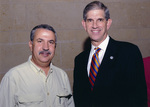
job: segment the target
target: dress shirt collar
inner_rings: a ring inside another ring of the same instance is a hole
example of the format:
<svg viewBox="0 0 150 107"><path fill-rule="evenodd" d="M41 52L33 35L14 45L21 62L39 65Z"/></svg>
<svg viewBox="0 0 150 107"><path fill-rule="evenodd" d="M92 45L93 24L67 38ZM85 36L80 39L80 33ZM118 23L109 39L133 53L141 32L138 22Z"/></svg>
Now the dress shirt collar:
<svg viewBox="0 0 150 107"><path fill-rule="evenodd" d="M105 52L110 38L108 34L106 38L98 47L100 47L99 48ZM95 46L91 44L91 52L95 52L95 50L93 49L98 48L96 47Z"/></svg>

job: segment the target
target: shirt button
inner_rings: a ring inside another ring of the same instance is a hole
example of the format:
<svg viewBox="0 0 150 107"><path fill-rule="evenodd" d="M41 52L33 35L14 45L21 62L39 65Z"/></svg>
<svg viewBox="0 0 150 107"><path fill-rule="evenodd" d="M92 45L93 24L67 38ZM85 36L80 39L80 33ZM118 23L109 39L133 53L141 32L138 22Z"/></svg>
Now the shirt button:
<svg viewBox="0 0 150 107"><path fill-rule="evenodd" d="M47 92L47 95L49 95L49 92Z"/></svg>

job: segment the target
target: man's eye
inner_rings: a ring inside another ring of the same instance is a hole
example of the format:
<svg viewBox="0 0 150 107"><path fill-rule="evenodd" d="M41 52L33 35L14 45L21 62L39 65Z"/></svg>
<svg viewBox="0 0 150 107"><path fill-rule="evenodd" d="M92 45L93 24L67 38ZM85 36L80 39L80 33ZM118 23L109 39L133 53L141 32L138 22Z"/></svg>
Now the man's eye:
<svg viewBox="0 0 150 107"><path fill-rule="evenodd" d="M43 41L39 40L36 42L40 43Z"/></svg>
<svg viewBox="0 0 150 107"><path fill-rule="evenodd" d="M100 22L104 21L104 19L100 18L99 20Z"/></svg>
<svg viewBox="0 0 150 107"><path fill-rule="evenodd" d="M54 44L56 42L53 41L49 41L50 44Z"/></svg>
<svg viewBox="0 0 150 107"><path fill-rule="evenodd" d="M87 22L92 22L92 19L87 19Z"/></svg>

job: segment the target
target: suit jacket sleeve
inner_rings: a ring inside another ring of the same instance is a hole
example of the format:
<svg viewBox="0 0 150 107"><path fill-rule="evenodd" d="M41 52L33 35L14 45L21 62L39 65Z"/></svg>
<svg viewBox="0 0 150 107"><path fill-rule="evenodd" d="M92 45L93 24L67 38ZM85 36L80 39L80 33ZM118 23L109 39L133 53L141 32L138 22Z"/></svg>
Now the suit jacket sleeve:
<svg viewBox="0 0 150 107"><path fill-rule="evenodd" d="M146 107L147 105L147 89L145 79L144 72L144 68L142 56L138 48L139 47L134 47L136 48L131 48L131 50L129 50L128 62L126 63L128 64L124 65L128 67L125 67L127 73L126 74L127 83L130 85L126 85L128 89L132 89L128 92L133 92L130 95L130 101L131 105L133 105L135 107Z"/></svg>

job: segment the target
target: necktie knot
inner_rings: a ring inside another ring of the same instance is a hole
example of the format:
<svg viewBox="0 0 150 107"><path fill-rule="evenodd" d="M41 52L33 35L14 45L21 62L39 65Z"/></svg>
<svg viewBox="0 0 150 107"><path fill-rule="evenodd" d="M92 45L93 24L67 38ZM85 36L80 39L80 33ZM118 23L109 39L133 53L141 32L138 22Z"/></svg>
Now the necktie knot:
<svg viewBox="0 0 150 107"><path fill-rule="evenodd" d="M95 53L99 53L100 50L102 50L98 47L93 50L96 50Z"/></svg>

